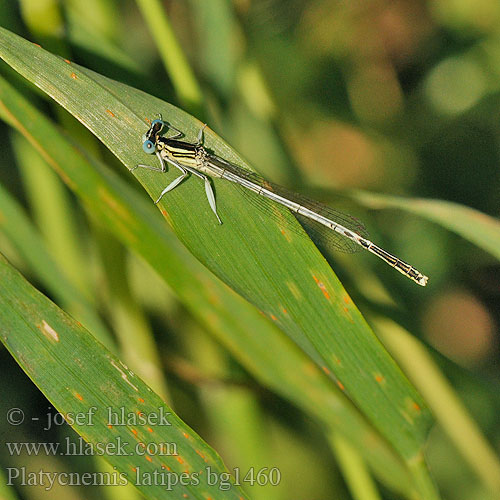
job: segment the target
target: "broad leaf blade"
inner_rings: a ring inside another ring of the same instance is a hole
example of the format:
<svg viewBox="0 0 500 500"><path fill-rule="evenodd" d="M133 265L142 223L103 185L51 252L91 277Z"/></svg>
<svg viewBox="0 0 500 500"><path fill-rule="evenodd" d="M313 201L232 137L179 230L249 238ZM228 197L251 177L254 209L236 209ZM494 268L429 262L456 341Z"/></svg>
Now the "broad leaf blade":
<svg viewBox="0 0 500 500"><path fill-rule="evenodd" d="M74 418L72 426L87 442L95 445L94 454L101 455L151 499L165 498L165 486L158 481L146 486L144 477L159 474L173 481L185 473L187 485L178 484L172 488L176 496L204 500L208 497L238 500L242 497L241 489L233 485L226 491L221 491L218 485L209 485L206 480L208 469L217 474L227 473L220 457L163 402L150 388L98 342L81 326L35 289L0 255L0 330L3 343L28 375L69 422Z"/></svg>
<svg viewBox="0 0 500 500"><path fill-rule="evenodd" d="M0 114L21 130L32 144L63 177L81 199L86 208L125 244L141 255L172 288L188 310L231 351L236 358L261 382L317 418L329 428L335 428L344 435L360 450L380 478L394 489L407 492L411 488L407 475L389 446L374 430L333 383L307 358L305 354L252 306L227 287L195 259L168 229L158 212L149 201L140 196L121 178L87 155L82 156L60 131L0 77ZM23 227L23 219L18 217L15 222ZM40 265L47 264L44 258ZM32 259L38 258L31 252Z"/></svg>
<svg viewBox="0 0 500 500"><path fill-rule="evenodd" d="M218 276L266 314L313 358L405 458L415 457L424 443L431 420L422 400L374 335L324 259L307 236L287 232L266 215L253 209L237 189L223 182L215 182L220 213L225 225L219 226L209 210L202 186L193 180L181 185L166 197L162 208L179 236L193 254ZM146 128L145 120L160 112L165 119L186 132L188 139L194 139L200 124L193 118L172 106L136 90L99 78L2 29L0 35L0 55L15 69L46 92L75 116L109 147L129 169L146 160L140 148L140 138ZM137 178L154 198L172 177L137 169ZM212 133L207 132L206 145L217 153L242 166L244 162ZM281 216L292 220L293 215L277 207Z"/></svg>

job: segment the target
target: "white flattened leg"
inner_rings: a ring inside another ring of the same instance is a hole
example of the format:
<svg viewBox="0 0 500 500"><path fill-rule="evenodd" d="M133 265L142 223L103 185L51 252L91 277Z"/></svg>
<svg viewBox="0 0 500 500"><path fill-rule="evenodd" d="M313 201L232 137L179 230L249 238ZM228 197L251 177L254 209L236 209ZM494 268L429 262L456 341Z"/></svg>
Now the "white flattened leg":
<svg viewBox="0 0 500 500"><path fill-rule="evenodd" d="M182 172L184 173L187 170L191 171L189 168L185 167L174 161L168 158L165 158L166 162L170 164L178 169ZM194 172L196 172L195 170Z"/></svg>
<svg viewBox="0 0 500 500"><path fill-rule="evenodd" d="M206 129L207 125L206 122L201 129L200 129L197 140L197 145L202 145L203 143L204 138L203 138L205 127Z"/></svg>
<svg viewBox="0 0 500 500"><path fill-rule="evenodd" d="M215 197L211 183L209 177L208 177L195 169L194 168L186 167L180 165L174 161L167 158L166 157L166 161L180 170L184 173L187 171L200 178L204 180L205 184L205 189L206 193L210 206L217 218L220 224L223 224L217 212L216 208L216 204ZM158 200L159 201L163 195L166 191L164 190ZM170 189L178 185L176 184ZM166 189L168 190L168 186Z"/></svg>
<svg viewBox="0 0 500 500"><path fill-rule="evenodd" d="M188 172L184 171L182 175L173 180L161 193L157 200L155 201L155 205L159 202L166 193L172 190L178 185L188 176Z"/></svg>
<svg viewBox="0 0 500 500"><path fill-rule="evenodd" d="M204 180L205 184L205 189L208 201L211 208L218 220L219 224L223 224L217 212L216 205L215 197L210 179L210 178L195 169L188 167L185 168L194 175Z"/></svg>
<svg viewBox="0 0 500 500"><path fill-rule="evenodd" d="M185 168L173 161L167 159L167 162L179 169L182 173L182 175L175 179L161 192L159 197L155 202L156 205L166 193L172 190L177 186L188 176L189 172ZM163 161L160 155L159 157L166 170L166 166Z"/></svg>
<svg viewBox="0 0 500 500"><path fill-rule="evenodd" d="M157 150L156 155L161 165L161 170L162 172L166 172L167 171L167 167L166 164L163 159L159 151L158 152Z"/></svg>
<svg viewBox="0 0 500 500"><path fill-rule="evenodd" d="M205 188L207 197L211 208L218 220L219 224L223 224L217 212L215 198L211 183L208 177L205 177Z"/></svg>

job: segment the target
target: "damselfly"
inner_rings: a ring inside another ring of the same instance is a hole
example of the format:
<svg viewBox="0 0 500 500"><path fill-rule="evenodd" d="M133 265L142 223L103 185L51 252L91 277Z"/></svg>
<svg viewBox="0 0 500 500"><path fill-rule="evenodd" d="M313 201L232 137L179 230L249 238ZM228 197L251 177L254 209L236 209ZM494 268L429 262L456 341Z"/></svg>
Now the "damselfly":
<svg viewBox="0 0 500 500"><path fill-rule="evenodd" d="M155 204L159 202L164 195L175 188L191 173L204 180L206 193L210 207L221 224L223 224L217 212L215 198L210 177L221 178L237 184L261 196L287 207L295 215L327 227L339 242L336 247L343 250L348 247L340 241L352 243L372 253L421 286L425 286L428 278L413 267L376 245L360 234L361 231L356 230L356 224L347 224L353 219L322 204L291 192L280 186L266 180L256 174L231 163L220 157L207 151L203 144L203 134L205 126L200 130L196 144L179 140L184 134L161 119L154 120L142 139L144 153L155 154L159 161L160 167L140 164L133 168L143 168L166 173L166 162L181 170L181 175L172 181L160 194ZM168 138L160 135L166 126L177 134Z"/></svg>

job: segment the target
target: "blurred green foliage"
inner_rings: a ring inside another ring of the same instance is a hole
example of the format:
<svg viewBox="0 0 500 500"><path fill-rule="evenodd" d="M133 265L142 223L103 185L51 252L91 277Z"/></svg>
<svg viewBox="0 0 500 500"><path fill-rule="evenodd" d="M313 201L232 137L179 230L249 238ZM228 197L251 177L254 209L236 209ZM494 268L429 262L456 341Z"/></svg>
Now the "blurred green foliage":
<svg viewBox="0 0 500 500"><path fill-rule="evenodd" d="M368 256L327 256L363 313L391 318L428 344L434 359L495 451L500 450L500 370L498 360L500 312L500 266L496 258L456 234L408 210L370 210L370 203L355 192L363 190L411 198L434 198L463 204L496 218L500 215L500 5L496 0L362 1L308 0L176 0L157 2L122 0L67 0L63 2L19 0L0 4L0 24L51 51L112 78L134 86L173 103L207 122L267 178L336 203L340 198L351 213L361 216L374 240L431 276L429 286L422 291ZM156 339L157 352L151 355L167 375L168 391L178 413L219 451L230 467L275 466L281 469L282 485L251 494L252 498L349 498L350 494L320 427L288 402L258 385L239 363L208 336L153 272L98 227L65 189L48 200L37 194L37 173L49 171L8 126L1 125L0 183L30 211L55 259L64 267L67 256L70 281L93 305L117 338L127 319L112 310L114 288L123 304L139 302L146 313L133 312L135 322ZM452 429L441 422L429 439L428 456L431 471L444 498L456 500L496 498L490 484L458 452ZM1 408L23 407L38 415L47 412L47 403L4 349L0 354L3 380ZM118 162L77 123L2 63L1 74L64 127L69 135L115 167ZM0 230L0 251L43 291L44 286L26 258L19 254L8 237ZM170 33L145 22L155 7L168 13ZM40 437L36 425L15 435L20 441L60 439L60 434ZM50 226L57 213L74 211L73 227ZM87 460L73 460L57 466L85 470L94 466ZM75 498L101 498L104 493L93 488L75 492ZM233 414L250 423L241 429L226 422ZM14 465L14 459L4 454L0 459L2 468ZM26 489L19 490L23 498L42 498ZM391 499L396 495L381 485L381 497ZM0 436L13 431L2 421ZM72 279L75 266L86 269Z"/></svg>

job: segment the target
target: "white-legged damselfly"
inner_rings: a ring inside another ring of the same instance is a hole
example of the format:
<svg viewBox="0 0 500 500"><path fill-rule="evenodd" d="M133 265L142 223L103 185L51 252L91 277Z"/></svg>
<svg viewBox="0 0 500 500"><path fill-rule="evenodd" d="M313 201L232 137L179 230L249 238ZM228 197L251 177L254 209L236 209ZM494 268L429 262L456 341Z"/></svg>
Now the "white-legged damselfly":
<svg viewBox="0 0 500 500"><path fill-rule="evenodd" d="M203 127L200 131L197 144L181 141L183 133L160 118L153 121L150 127L142 139L144 152L157 155L161 167L138 165L134 168L147 168L155 171L166 172L166 162L181 170L181 175L172 181L160 194L155 203L159 202L162 197L177 186L190 174L196 175L204 180L206 193L210 207L221 224L222 222L217 212L215 198L210 177L221 178L237 184L259 195L285 206L300 219L314 222L331 230L329 239L338 250L351 251L353 246L361 247L375 255L407 277L422 286L426 285L428 278L413 267L373 243L359 233L355 219L334 210L325 205L289 191L282 187L266 180L256 174L231 163L218 156L207 151L203 145ZM165 127L174 130L177 134L169 138L160 135Z"/></svg>

